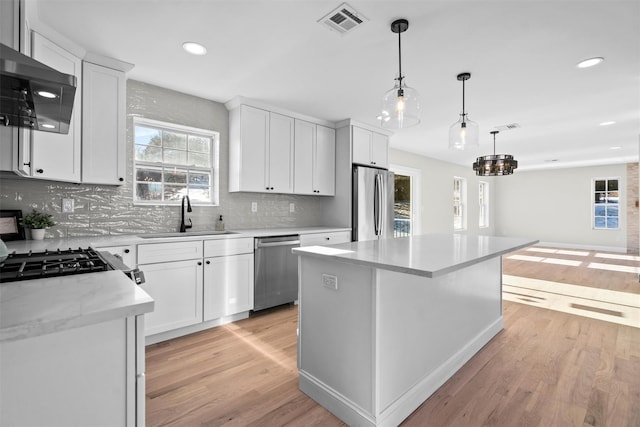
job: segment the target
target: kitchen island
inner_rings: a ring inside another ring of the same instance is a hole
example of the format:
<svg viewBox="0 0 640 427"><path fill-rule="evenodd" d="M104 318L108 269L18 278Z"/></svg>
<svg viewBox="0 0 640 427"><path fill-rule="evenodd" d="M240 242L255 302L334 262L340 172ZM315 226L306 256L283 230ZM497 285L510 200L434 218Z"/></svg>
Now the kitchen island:
<svg viewBox="0 0 640 427"><path fill-rule="evenodd" d="M410 237L300 248L292 250L299 256L299 315L298 360L300 389L349 425L370 426L394 426L399 424L503 328L501 289L501 255L537 243L526 239L446 234L435 234Z"/></svg>

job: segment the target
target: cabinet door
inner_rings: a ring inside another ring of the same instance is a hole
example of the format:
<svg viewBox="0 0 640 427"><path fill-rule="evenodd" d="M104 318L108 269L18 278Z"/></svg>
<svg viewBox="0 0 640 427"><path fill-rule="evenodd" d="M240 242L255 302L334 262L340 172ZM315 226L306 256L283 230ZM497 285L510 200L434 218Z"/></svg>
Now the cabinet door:
<svg viewBox="0 0 640 427"><path fill-rule="evenodd" d="M297 194L315 194L314 181L314 149L316 141L316 125L312 123L295 119L294 169L294 192Z"/></svg>
<svg viewBox="0 0 640 427"><path fill-rule="evenodd" d="M318 125L316 129L316 143L314 167L314 188L317 194L335 196L335 129L330 128Z"/></svg>
<svg viewBox="0 0 640 427"><path fill-rule="evenodd" d="M371 156L372 132L368 130L353 126L352 129L352 162L357 164L370 165L371 163Z"/></svg>
<svg viewBox="0 0 640 427"><path fill-rule="evenodd" d="M204 321L211 320L247 311L253 309L253 294L254 276L253 271L254 267L253 254L243 254L231 256L210 258L205 260L204 281Z"/></svg>
<svg viewBox="0 0 640 427"><path fill-rule="evenodd" d="M269 191L281 193L293 193L293 184L294 118L271 112L270 114L269 135L269 150L268 183Z"/></svg>
<svg viewBox="0 0 640 427"><path fill-rule="evenodd" d="M69 52L61 48L38 33L32 32L32 57L37 60L63 73L75 75L77 79L77 84L69 132L67 135L44 132L31 132L32 172L34 177L43 179L79 182L81 177L81 84L81 60Z"/></svg>
<svg viewBox="0 0 640 427"><path fill-rule="evenodd" d="M125 165L125 108L126 102L125 76L123 72L85 62L83 66L82 139L82 183L120 185L124 183Z"/></svg>
<svg viewBox="0 0 640 427"><path fill-rule="evenodd" d="M377 167L388 168L388 136L380 134L373 132L372 136L372 140L371 159L373 165Z"/></svg>
<svg viewBox="0 0 640 427"><path fill-rule="evenodd" d="M243 105L241 109L240 127L241 141L240 166L239 164L240 177L239 189L242 191L265 192L267 184L268 139L269 133L269 112L267 111Z"/></svg>
<svg viewBox="0 0 640 427"><path fill-rule="evenodd" d="M155 300L154 311L145 315L145 332L147 336L195 324L202 322L203 299L203 261L189 260L185 261L140 265L140 269L144 272L146 281L141 287Z"/></svg>

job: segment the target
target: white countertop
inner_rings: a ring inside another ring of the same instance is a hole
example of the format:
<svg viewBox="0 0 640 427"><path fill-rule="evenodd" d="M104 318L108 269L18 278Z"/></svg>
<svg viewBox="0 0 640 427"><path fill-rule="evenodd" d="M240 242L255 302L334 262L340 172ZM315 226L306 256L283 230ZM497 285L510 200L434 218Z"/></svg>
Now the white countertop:
<svg viewBox="0 0 640 427"><path fill-rule="evenodd" d="M0 283L0 342L37 336L63 330L146 313L154 310L154 300L122 272L117 270L59 277Z"/></svg>
<svg viewBox="0 0 640 427"><path fill-rule="evenodd" d="M312 246L292 249L296 255L329 258L344 262L428 277L437 277L516 250L535 244L537 240L513 238L452 234L427 234L418 236L346 243L329 246Z"/></svg>
<svg viewBox="0 0 640 427"><path fill-rule="evenodd" d="M254 229L246 229L232 230L236 232L254 237L282 236L300 234L309 234L346 231L351 231L351 228L339 227L324 227L319 226L315 227L300 227L278 228Z"/></svg>

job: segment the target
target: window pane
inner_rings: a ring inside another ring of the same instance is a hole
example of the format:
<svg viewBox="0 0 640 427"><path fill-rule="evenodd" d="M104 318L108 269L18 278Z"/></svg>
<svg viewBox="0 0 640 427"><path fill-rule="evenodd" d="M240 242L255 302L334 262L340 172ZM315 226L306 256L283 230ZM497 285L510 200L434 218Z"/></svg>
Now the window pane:
<svg viewBox="0 0 640 427"><path fill-rule="evenodd" d="M604 180L596 180L595 183L595 191L606 191L606 181Z"/></svg>
<svg viewBox="0 0 640 427"><path fill-rule="evenodd" d="M163 148L173 148L182 150L186 150L187 146L186 143L187 139L186 134L172 132L170 131L162 131L163 143Z"/></svg>
<svg viewBox="0 0 640 427"><path fill-rule="evenodd" d="M619 199L619 194L616 190L615 192L608 192L607 195L607 203L613 203L617 204Z"/></svg>
<svg viewBox="0 0 640 427"><path fill-rule="evenodd" d="M162 182L162 173L160 169L153 169L139 168L136 172L136 181L157 182Z"/></svg>
<svg viewBox="0 0 640 427"><path fill-rule="evenodd" d="M608 206L606 210L607 213L606 216L611 217L618 217L619 213L618 213L619 211L617 206Z"/></svg>
<svg viewBox="0 0 640 427"><path fill-rule="evenodd" d="M164 149L164 161L165 163L181 165L187 165L187 151L174 150L170 149Z"/></svg>
<svg viewBox="0 0 640 427"><path fill-rule="evenodd" d="M608 180L607 191L617 191L618 189L618 180Z"/></svg>
<svg viewBox="0 0 640 427"><path fill-rule="evenodd" d="M160 130L141 126L135 126L135 136L134 136L136 144L145 145L161 146L161 134Z"/></svg>
<svg viewBox="0 0 640 427"><path fill-rule="evenodd" d="M210 200L210 187L197 185L198 186L189 185L189 196L192 201L201 201L205 202Z"/></svg>
<svg viewBox="0 0 640 427"><path fill-rule="evenodd" d="M606 226L606 219L603 217L595 217L594 220L595 220L594 222L595 228L605 228Z"/></svg>
<svg viewBox="0 0 640 427"><path fill-rule="evenodd" d="M606 210L605 206L603 205L596 205L595 208L594 215L597 216L605 216Z"/></svg>
<svg viewBox="0 0 640 427"><path fill-rule="evenodd" d="M162 162L162 148L148 145L143 145L135 144L135 159L137 160L151 162Z"/></svg>
<svg viewBox="0 0 640 427"><path fill-rule="evenodd" d="M608 217L607 220L607 228L618 228L618 217Z"/></svg>
<svg viewBox="0 0 640 427"><path fill-rule="evenodd" d="M210 154L206 153L198 153L188 152L188 165L194 165L200 167L209 167L211 163L210 162Z"/></svg>
<svg viewBox="0 0 640 427"><path fill-rule="evenodd" d="M164 199L167 201L177 201L181 200L184 195L187 195L187 189L186 185L165 185L164 194Z"/></svg>
<svg viewBox="0 0 640 427"><path fill-rule="evenodd" d="M165 175L164 175L166 184L167 183L179 183L186 184L187 182L187 172L183 171L165 170Z"/></svg>
<svg viewBox="0 0 640 427"><path fill-rule="evenodd" d="M189 151L194 151L202 153L210 153L211 139L206 137L194 136L189 136L188 141L188 147Z"/></svg>
<svg viewBox="0 0 640 427"><path fill-rule="evenodd" d="M599 193L595 193L594 201L596 204L605 203L606 201L605 193L603 193L597 192Z"/></svg>
<svg viewBox="0 0 640 427"><path fill-rule="evenodd" d="M210 174L206 173L196 173L192 172L190 175L189 180L190 186L194 184L199 185L210 185Z"/></svg>
<svg viewBox="0 0 640 427"><path fill-rule="evenodd" d="M138 200L149 200L158 201L162 200L162 184L158 183L136 183L136 194Z"/></svg>

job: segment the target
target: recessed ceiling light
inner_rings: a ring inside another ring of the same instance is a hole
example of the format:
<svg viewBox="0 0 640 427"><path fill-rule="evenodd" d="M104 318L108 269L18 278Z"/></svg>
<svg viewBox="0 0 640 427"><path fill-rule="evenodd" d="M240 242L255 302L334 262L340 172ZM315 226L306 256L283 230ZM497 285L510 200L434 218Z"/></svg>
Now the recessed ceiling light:
<svg viewBox="0 0 640 427"><path fill-rule="evenodd" d="M55 126L51 124L47 123L45 123L41 125L44 128L51 129L55 129Z"/></svg>
<svg viewBox="0 0 640 427"><path fill-rule="evenodd" d="M36 91L36 94L42 97L52 99L57 97L57 95L51 92L45 91Z"/></svg>
<svg viewBox="0 0 640 427"><path fill-rule="evenodd" d="M605 60L601 57L593 57L595 58L590 58L582 61L577 64L578 69L579 68L587 68L592 67L601 63Z"/></svg>
<svg viewBox="0 0 640 427"><path fill-rule="evenodd" d="M607 126L612 125L616 123L615 121L606 121L599 124L601 126Z"/></svg>
<svg viewBox="0 0 640 427"><path fill-rule="evenodd" d="M612 150L618 150L622 148L621 146L610 146L612 147L608 147Z"/></svg>
<svg viewBox="0 0 640 427"><path fill-rule="evenodd" d="M202 45L198 43L194 42L184 42L182 46L185 51L194 55L203 55L207 53L207 49Z"/></svg>

